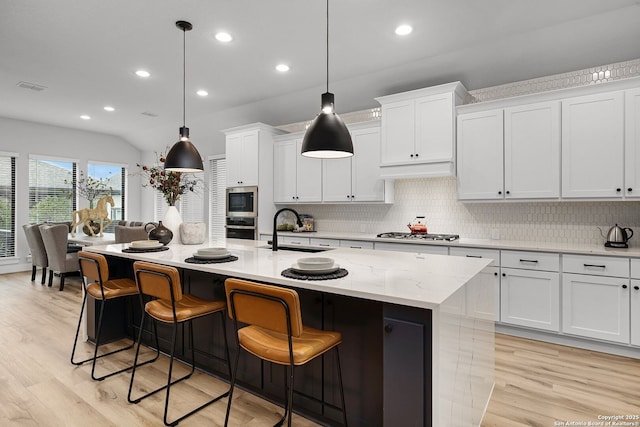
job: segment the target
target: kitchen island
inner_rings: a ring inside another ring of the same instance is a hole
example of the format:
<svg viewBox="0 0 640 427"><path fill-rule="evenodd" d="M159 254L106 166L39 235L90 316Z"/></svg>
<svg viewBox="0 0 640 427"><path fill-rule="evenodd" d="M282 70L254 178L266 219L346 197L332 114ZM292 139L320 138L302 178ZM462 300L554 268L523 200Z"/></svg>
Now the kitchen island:
<svg viewBox="0 0 640 427"><path fill-rule="evenodd" d="M479 425L492 390L494 378L494 291L487 270L491 260L341 248L333 249L320 254L332 258L350 273L346 277L332 280L300 280L283 277L280 273L308 254L282 250L273 252L260 241L227 239L194 246L171 244L168 251L148 253L123 253L126 244L87 247L89 251L105 254L120 272L130 271L130 264L137 259L178 267L183 275L183 285L187 291L205 298L223 297L223 282L228 276L294 288L300 294L304 323L314 327L337 330L343 333L341 357L349 422L352 426L396 425L465 426ZM245 388L279 402L283 393L282 367L260 362L250 357L240 357L238 379ZM330 355L325 355L323 361L296 371L296 390L331 403L338 399L334 362ZM221 354L221 332L232 338L232 330L216 331L213 323L205 325L194 324L196 359L202 368L224 378L225 368L213 357ZM239 259L233 262L213 264L194 264L185 262L199 247L224 246ZM296 395L295 408L305 415L327 422L341 419L335 410L323 410L314 399Z"/></svg>

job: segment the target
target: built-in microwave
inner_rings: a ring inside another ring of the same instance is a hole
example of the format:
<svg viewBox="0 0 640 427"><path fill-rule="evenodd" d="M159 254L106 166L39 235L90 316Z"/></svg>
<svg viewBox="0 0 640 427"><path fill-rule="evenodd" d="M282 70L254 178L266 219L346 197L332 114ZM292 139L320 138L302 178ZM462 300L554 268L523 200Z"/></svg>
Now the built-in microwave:
<svg viewBox="0 0 640 427"><path fill-rule="evenodd" d="M226 191L226 217L258 217L258 186L247 186L245 187L229 187Z"/></svg>

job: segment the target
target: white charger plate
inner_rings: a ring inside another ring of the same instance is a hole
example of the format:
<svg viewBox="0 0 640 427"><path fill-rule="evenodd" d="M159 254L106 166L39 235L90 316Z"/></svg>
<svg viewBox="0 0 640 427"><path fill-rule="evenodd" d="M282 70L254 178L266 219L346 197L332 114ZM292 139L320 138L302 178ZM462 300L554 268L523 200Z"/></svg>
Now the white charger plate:
<svg viewBox="0 0 640 427"><path fill-rule="evenodd" d="M155 243L151 243L137 244L135 242L131 242L129 247L135 249L155 249L164 246L161 242L157 241Z"/></svg>
<svg viewBox="0 0 640 427"><path fill-rule="evenodd" d="M327 269L333 267L335 263L334 259L325 257L308 257L304 258L301 258L296 261L297 265L302 269L308 270L323 269Z"/></svg>
<svg viewBox="0 0 640 427"><path fill-rule="evenodd" d="M337 264L332 265L331 267L313 268L301 267L296 263L291 266L291 270L297 273L316 275L327 274L337 271L341 267Z"/></svg>
<svg viewBox="0 0 640 427"><path fill-rule="evenodd" d="M202 248L197 250L197 254L201 256L214 255L228 254L228 252L226 248L222 247L212 247L208 248Z"/></svg>
<svg viewBox="0 0 640 427"><path fill-rule="evenodd" d="M232 253L227 252L223 254L209 254L195 253L194 252L193 257L197 259L208 260L221 259L229 257Z"/></svg>

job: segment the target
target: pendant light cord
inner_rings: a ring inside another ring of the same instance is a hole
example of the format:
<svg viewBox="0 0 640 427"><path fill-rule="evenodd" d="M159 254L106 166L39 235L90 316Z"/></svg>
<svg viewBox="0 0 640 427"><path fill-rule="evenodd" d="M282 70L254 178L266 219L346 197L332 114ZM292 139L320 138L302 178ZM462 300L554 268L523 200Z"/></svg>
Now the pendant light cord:
<svg viewBox="0 0 640 427"><path fill-rule="evenodd" d="M326 92L329 92L329 0L326 0L326 25L327 29L326 34L326 89L327 87Z"/></svg>
<svg viewBox="0 0 640 427"><path fill-rule="evenodd" d="M183 28L183 127L186 127L186 28Z"/></svg>

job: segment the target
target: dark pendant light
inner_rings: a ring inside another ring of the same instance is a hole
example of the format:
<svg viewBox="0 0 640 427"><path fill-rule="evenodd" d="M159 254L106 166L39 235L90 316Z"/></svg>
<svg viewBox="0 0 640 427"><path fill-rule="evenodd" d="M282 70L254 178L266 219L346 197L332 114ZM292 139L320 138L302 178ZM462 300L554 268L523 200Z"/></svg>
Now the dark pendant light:
<svg viewBox="0 0 640 427"><path fill-rule="evenodd" d="M353 156L353 145L350 134L345 124L334 111L334 94L329 92L329 0L326 1L327 25L327 35L326 42L327 58L326 83L327 89L326 93L322 94L321 105L322 110L312 122L304 135L301 152L302 156L317 158L339 158Z"/></svg>
<svg viewBox="0 0 640 427"><path fill-rule="evenodd" d="M167 154L164 166L165 170L180 172L199 172L203 171L203 163L200 154L189 138L189 128L186 127L186 31L190 31L193 28L191 23L184 21L177 21L176 26L183 31L183 125L179 130L180 140L175 143Z"/></svg>

